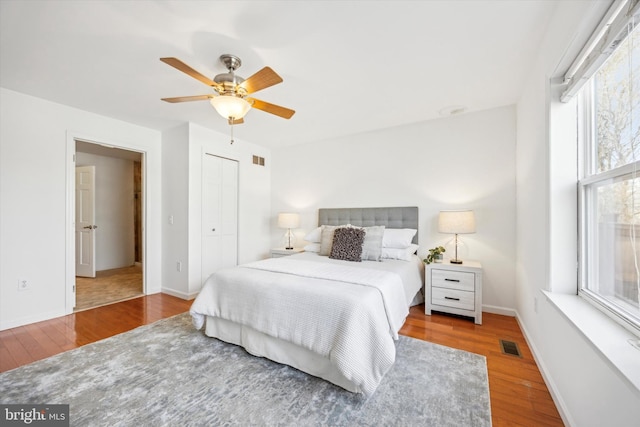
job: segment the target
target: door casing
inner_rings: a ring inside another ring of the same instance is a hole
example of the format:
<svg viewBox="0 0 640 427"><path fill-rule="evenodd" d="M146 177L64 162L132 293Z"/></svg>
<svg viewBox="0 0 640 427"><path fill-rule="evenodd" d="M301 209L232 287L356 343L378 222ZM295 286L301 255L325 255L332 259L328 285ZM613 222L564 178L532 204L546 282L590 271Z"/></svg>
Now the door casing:
<svg viewBox="0 0 640 427"><path fill-rule="evenodd" d="M76 301L75 294L75 279L76 275L75 266L75 195L76 141L80 141L129 151L141 153L142 177L141 175L142 203L142 257L143 279L143 293L147 295L147 270L146 249L147 241L146 230L147 219L146 215L147 209L147 177L148 169L146 164L148 152L135 146L121 143L117 144L110 143L95 137L67 130L66 137L66 176L65 243L65 311L67 315L73 313Z"/></svg>

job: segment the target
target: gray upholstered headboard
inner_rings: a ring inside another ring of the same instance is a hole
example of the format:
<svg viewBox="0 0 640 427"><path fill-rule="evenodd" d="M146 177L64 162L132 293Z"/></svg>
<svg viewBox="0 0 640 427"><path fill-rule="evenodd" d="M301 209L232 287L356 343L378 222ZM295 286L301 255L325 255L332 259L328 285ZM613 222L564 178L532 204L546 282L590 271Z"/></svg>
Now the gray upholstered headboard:
<svg viewBox="0 0 640 427"><path fill-rule="evenodd" d="M319 209L319 218L318 225L337 225L350 224L361 227L383 225L388 228L409 228L418 230L418 207L380 207L378 208L331 208ZM418 244L418 233L415 234L412 243Z"/></svg>

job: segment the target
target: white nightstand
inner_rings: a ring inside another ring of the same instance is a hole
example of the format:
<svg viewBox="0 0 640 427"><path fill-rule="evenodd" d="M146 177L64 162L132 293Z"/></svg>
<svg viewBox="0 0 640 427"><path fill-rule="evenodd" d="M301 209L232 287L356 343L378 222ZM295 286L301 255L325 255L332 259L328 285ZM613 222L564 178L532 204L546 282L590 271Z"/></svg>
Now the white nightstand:
<svg viewBox="0 0 640 427"><path fill-rule="evenodd" d="M272 249L271 250L271 258L275 258L287 256L299 253L304 252L304 249L302 248L284 249L286 248L274 248Z"/></svg>
<svg viewBox="0 0 640 427"><path fill-rule="evenodd" d="M426 266L425 271L425 314L430 315L432 311L440 311L464 316L475 317L475 324L482 324L482 277L483 273L481 264L474 261L466 261L462 264L452 264L447 260L442 263L433 263Z"/></svg>

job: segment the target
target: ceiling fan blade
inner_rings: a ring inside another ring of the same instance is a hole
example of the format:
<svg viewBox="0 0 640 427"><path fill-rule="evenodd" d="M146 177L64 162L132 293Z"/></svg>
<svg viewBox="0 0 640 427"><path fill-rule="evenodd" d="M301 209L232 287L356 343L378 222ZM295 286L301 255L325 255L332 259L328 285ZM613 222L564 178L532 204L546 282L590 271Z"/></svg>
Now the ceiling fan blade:
<svg viewBox="0 0 640 427"><path fill-rule="evenodd" d="M165 58L160 58L161 61L185 73L207 85L213 87L217 87L216 83L202 74L192 68L180 60L176 58L172 57L167 57Z"/></svg>
<svg viewBox="0 0 640 427"><path fill-rule="evenodd" d="M259 71L248 78L243 82L238 85L245 89L248 95L250 94L274 85L283 82L283 79L274 71L269 67L265 67Z"/></svg>
<svg viewBox="0 0 640 427"><path fill-rule="evenodd" d="M188 96L178 97L166 98L162 98L160 99L166 102L173 103L187 102L194 101L207 100L214 97L212 96L214 95L198 95L196 96Z"/></svg>
<svg viewBox="0 0 640 427"><path fill-rule="evenodd" d="M236 120L229 118L228 121L229 125L234 125L243 124L244 122L243 118L235 119Z"/></svg>
<svg viewBox="0 0 640 427"><path fill-rule="evenodd" d="M284 107L273 104L253 98L246 98L246 100L252 103L252 107L281 117L286 119L290 119L295 113L295 111Z"/></svg>

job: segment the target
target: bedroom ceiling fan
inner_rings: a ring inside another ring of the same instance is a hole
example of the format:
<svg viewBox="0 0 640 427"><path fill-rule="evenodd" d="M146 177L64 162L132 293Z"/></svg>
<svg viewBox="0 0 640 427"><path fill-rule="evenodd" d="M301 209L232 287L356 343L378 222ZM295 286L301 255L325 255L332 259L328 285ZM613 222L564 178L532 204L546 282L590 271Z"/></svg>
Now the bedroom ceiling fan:
<svg viewBox="0 0 640 427"><path fill-rule="evenodd" d="M181 71L213 88L216 93L203 95L163 98L162 100L171 103L208 100L218 113L227 120L230 125L240 124L244 122L243 118L252 107L289 120L296 111L247 96L253 93L280 83L284 80L269 67L265 67L245 80L234 72L242 65L239 57L229 54L222 54L219 59L228 68L228 73L218 74L212 80L192 68L180 60L172 57L160 58L161 61Z"/></svg>

